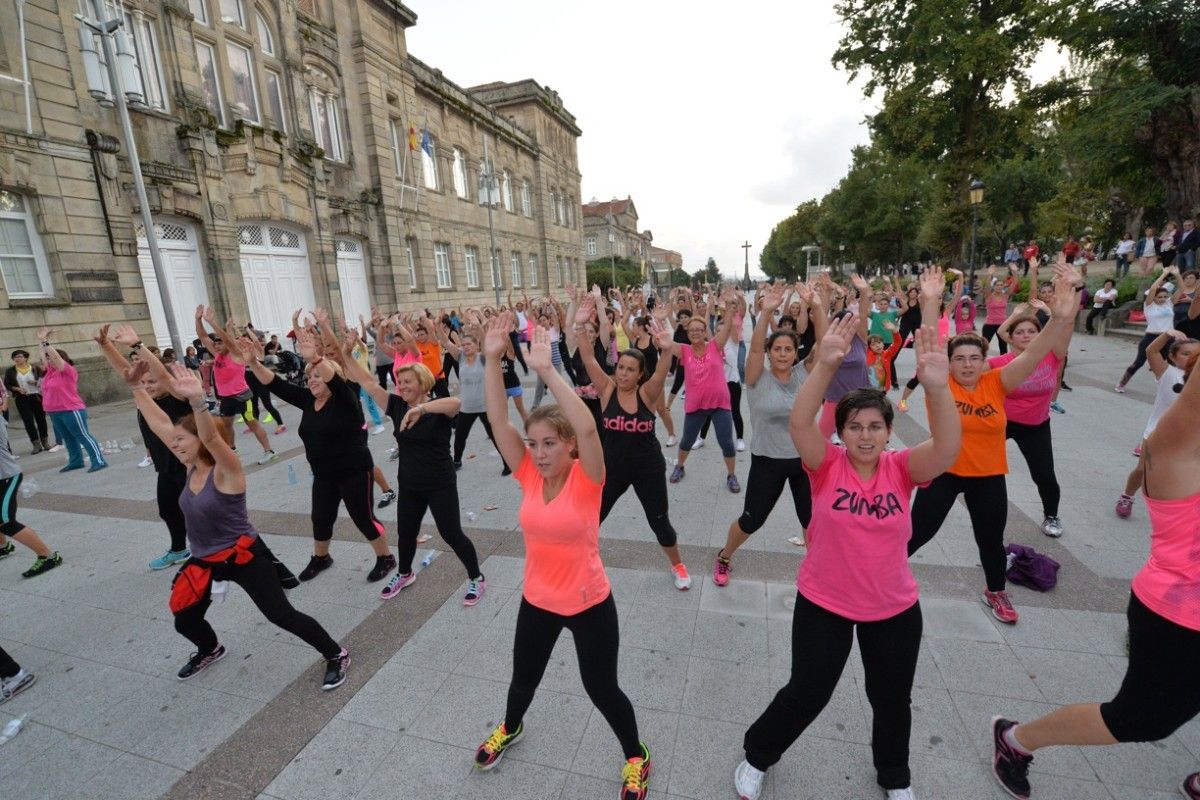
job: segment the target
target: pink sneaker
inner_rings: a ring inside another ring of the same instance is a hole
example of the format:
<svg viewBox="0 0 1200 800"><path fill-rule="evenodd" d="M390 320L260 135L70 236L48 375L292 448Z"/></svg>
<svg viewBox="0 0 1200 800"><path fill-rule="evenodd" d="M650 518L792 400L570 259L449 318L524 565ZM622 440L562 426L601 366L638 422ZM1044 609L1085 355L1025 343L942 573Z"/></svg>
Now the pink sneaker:
<svg viewBox="0 0 1200 800"><path fill-rule="evenodd" d="M1134 456L1140 458L1142 454L1142 447L1143 446L1139 445L1134 448L1132 452Z"/></svg>
<svg viewBox="0 0 1200 800"><path fill-rule="evenodd" d="M1133 499L1125 495L1121 495L1116 504L1115 509L1115 513L1122 518L1130 518L1133 508Z"/></svg>
<svg viewBox="0 0 1200 800"><path fill-rule="evenodd" d="M381 599L390 599L396 595L404 588L411 584L415 581L416 575L415 571L404 574L397 572L381 591L380 594Z"/></svg>
<svg viewBox="0 0 1200 800"><path fill-rule="evenodd" d="M1005 591L990 592L985 590L982 596L982 602L990 608L995 618L1006 624L1015 624L1018 620L1018 614L1015 610Z"/></svg>
<svg viewBox="0 0 1200 800"><path fill-rule="evenodd" d="M715 561L713 571L713 580L716 585L720 587L726 586L729 581L729 574L731 570L731 565L728 560L718 557Z"/></svg>

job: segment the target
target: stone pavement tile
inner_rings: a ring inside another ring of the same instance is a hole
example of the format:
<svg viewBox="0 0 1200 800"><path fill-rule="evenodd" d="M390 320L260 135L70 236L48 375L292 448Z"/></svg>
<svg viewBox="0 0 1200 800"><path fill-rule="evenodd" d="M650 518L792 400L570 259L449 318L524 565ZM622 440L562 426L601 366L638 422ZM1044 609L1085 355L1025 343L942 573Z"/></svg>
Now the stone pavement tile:
<svg viewBox="0 0 1200 800"><path fill-rule="evenodd" d="M1124 613L1110 613L1084 610L1064 609L1063 613L1071 630L1083 632L1089 639L1092 647L1091 651L1105 654L1125 656L1127 652L1127 642L1128 624Z"/></svg>
<svg viewBox="0 0 1200 800"><path fill-rule="evenodd" d="M292 761L265 789L266 793L288 800L325 800L331 797L352 797L363 787L396 745L396 737L381 734L378 729L336 719L324 727Z"/></svg>
<svg viewBox="0 0 1200 800"><path fill-rule="evenodd" d="M990 763L993 757L992 718L998 715L1018 721L1029 721L1061 707L1050 703L994 697L966 692L951 692L950 697L966 731L967 740L974 748L982 763ZM1089 779L1096 775L1081 752L1085 748L1071 747L1056 747L1039 751L1031 768L1031 773L1035 773Z"/></svg>
<svg viewBox="0 0 1200 800"><path fill-rule="evenodd" d="M942 689L914 687L912 694L912 729L910 737L910 752L915 755L928 756L932 759L950 759L966 762L976 761L978 757L960 717L953 704L949 692ZM864 713L868 715L868 725L871 711L869 704L864 703ZM934 793L934 797L945 796Z"/></svg>
<svg viewBox="0 0 1200 800"><path fill-rule="evenodd" d="M395 746L376 766L355 796L367 800L376 800L380 798L395 798L401 800L418 796L424 800L452 800L458 789L475 771L471 766L474 748L461 748L412 736L406 735L394 740ZM492 773L507 769L508 762L506 758Z"/></svg>
<svg viewBox="0 0 1200 800"><path fill-rule="evenodd" d="M405 731L411 735L473 750L490 734L503 711L508 685L508 674L491 681L463 675L450 674ZM539 691L554 698L556 693Z"/></svg>
<svg viewBox="0 0 1200 800"><path fill-rule="evenodd" d="M625 758L616 736L601 713L594 709L587 721L570 769L572 773L619 783ZM652 763L651 778L652 796L666 790L674 758L680 714L635 706L639 738L649 747ZM692 735L703 736L704 728L697 728Z"/></svg>
<svg viewBox="0 0 1200 800"><path fill-rule="evenodd" d="M1120 685L1124 670L1117 672L1103 657L1092 654L1046 649L1025 646L1013 648L1018 660L1026 667L1045 698L1051 702L1061 704L1081 702L1093 702L1110 698L1115 695Z"/></svg>
<svg viewBox="0 0 1200 800"><path fill-rule="evenodd" d="M782 620L790 623L794 612L797 594L795 583L787 583L767 582L766 586L767 594L766 613L769 620Z"/></svg>
<svg viewBox="0 0 1200 800"><path fill-rule="evenodd" d="M697 611L685 608L661 607L639 602L632 605L628 611L620 615L621 639L623 643L651 649L684 654L691 654L694 630L697 622Z"/></svg>
<svg viewBox="0 0 1200 800"><path fill-rule="evenodd" d="M17 780L24 781L31 778L27 767L36 758L48 751L56 753L64 751L69 741L75 737L70 734L39 723L33 715L28 714L19 735L3 745L3 756L0 760L0 788L10 790ZM5 792L2 797L21 797L22 795ZM113 760L120 755L119 751L114 751ZM10 704L5 704L2 708L7 711ZM35 690L31 687L26 694Z"/></svg>
<svg viewBox="0 0 1200 800"><path fill-rule="evenodd" d="M1084 653L1102 653L1092 631L1086 626L1082 625L1074 615L1094 612L1070 612L1059 609L1025 606L1019 609L1020 619L1017 625L1008 625L991 621L991 616L981 604L977 604L1003 640L1011 645L1017 653L1022 646L1049 647L1057 650Z"/></svg>
<svg viewBox="0 0 1200 800"><path fill-rule="evenodd" d="M767 619L768 665L773 669L790 670L792 662L792 621L790 617L786 619Z"/></svg>
<svg viewBox="0 0 1200 800"><path fill-rule="evenodd" d="M126 671L85 663L79 665L76 672L82 671L87 678L67 690L63 699L73 701L76 717L65 725L63 729L126 751L165 724L178 722L178 715L170 712L172 706L205 694L202 689ZM69 714L69 706L60 712L52 703L35 711L38 721L54 725L61 714ZM124 687L117 697L111 688L100 688L105 683ZM96 697L89 697L88 692L95 692Z"/></svg>
<svg viewBox="0 0 1200 800"><path fill-rule="evenodd" d="M990 773L988 765L976 760L964 760L939 757L921 753L914 746L910 755L910 768L912 776L912 789L918 798L929 798L933 800L949 800L953 798L971 798L975 800L989 800L1006 796ZM864 793L863 797L879 797L884 793L876 786L874 795ZM1039 786L1036 800L1044 800ZM1091 788L1103 791L1099 784L1092 784ZM1092 794L1080 796L1091 798ZM873 781L874 775L872 770L871 775Z"/></svg>
<svg viewBox="0 0 1200 800"><path fill-rule="evenodd" d="M40 723L63 731L77 733L81 722L135 693L139 682L144 676L71 656L64 655L34 647L12 648L7 640L3 646L21 666L36 676L36 681L31 687L0 707L6 712L16 716L28 713Z"/></svg>
<svg viewBox="0 0 1200 800"><path fill-rule="evenodd" d="M460 661L453 671L459 674L492 680L507 679L511 674L513 659L513 642L516 629L498 624L493 624L485 627L471 649L470 655ZM565 638L570 638L569 632Z"/></svg>
<svg viewBox="0 0 1200 800"><path fill-rule="evenodd" d="M498 588L520 589L523 584L525 560L518 557L491 555L481 564L481 568L488 582L488 591Z"/></svg>
<svg viewBox="0 0 1200 800"><path fill-rule="evenodd" d="M203 757L237 730L263 706L259 703L244 699L232 703L229 696L214 692L196 690L192 692L170 691L181 689L177 684L173 687L164 681L152 689L147 687L144 700L139 701L140 707L161 716L161 724L147 728L150 734L129 748L130 752L184 769L190 769Z"/></svg>
<svg viewBox="0 0 1200 800"><path fill-rule="evenodd" d="M773 783L773 797L777 800L858 800L862 798L878 799L882 793L876 783L869 745L833 741L805 732L768 773L768 781ZM732 786L732 771L737 762L733 761L728 766L725 786ZM919 795L930 798L934 795Z"/></svg>
<svg viewBox="0 0 1200 800"><path fill-rule="evenodd" d="M692 578L692 587L686 591L676 589L670 577L664 573L661 580L656 577L644 580L634 601L639 605L649 605L660 607L685 608L695 610L700 606L703 584L710 581L711 561L690 559L685 555L684 561ZM705 553L707 559L709 555Z"/></svg>
<svg viewBox="0 0 1200 800"><path fill-rule="evenodd" d="M865 696L862 681L851 676L845 671L839 681L827 705L805 731L805 735L832 740L859 743L869 743L871 735L870 720L870 709ZM774 698L776 694L787 682L790 676L790 672L773 670L772 675L773 682L768 693L768 701ZM767 707L764 703L754 719Z"/></svg>
<svg viewBox="0 0 1200 800"><path fill-rule="evenodd" d="M1197 769L1200 769L1200 718L1195 718L1176 731L1175 736L1192 754L1196 758L1197 764Z"/></svg>
<svg viewBox="0 0 1200 800"><path fill-rule="evenodd" d="M766 665L740 664L732 668L729 663L693 655L687 667L686 685L679 708L680 712L695 717L710 718L749 725L761 714L780 686L775 684L774 676Z"/></svg>
<svg viewBox="0 0 1200 800"><path fill-rule="evenodd" d="M282 640L269 641L239 633L222 632L219 638L229 653L216 669L196 678L205 680L197 685L216 691L264 703L273 699L293 681L320 660L319 655L301 640L288 636ZM185 655L181 653L180 667Z"/></svg>
<svg viewBox="0 0 1200 800"><path fill-rule="evenodd" d="M943 639L928 639L923 642L932 655L947 688L954 692L973 692L1014 699L1043 699L1036 685L1008 646L994 643Z"/></svg>
<svg viewBox="0 0 1200 800"><path fill-rule="evenodd" d="M1120 549L1096 548L1080 548L1074 553L1084 565L1099 576L1124 580L1130 580L1145 564L1147 554Z"/></svg>
<svg viewBox="0 0 1200 800"><path fill-rule="evenodd" d="M1196 771L1198 766L1194 757L1174 735L1158 742L1121 744L1108 747L1090 747L1080 748L1083 755L1101 781L1107 784L1131 785L1139 788L1166 791L1177 790L1184 776Z"/></svg>
<svg viewBox="0 0 1200 800"><path fill-rule="evenodd" d="M639 595L643 581L653 574L643 569L636 569L605 567L610 582L612 595L619 608L632 604Z"/></svg>
<svg viewBox="0 0 1200 800"><path fill-rule="evenodd" d="M568 774L564 771L505 758L504 762L496 769L484 773L472 769L459 786L453 800L512 800L517 797L523 800L556 800L561 796Z"/></svg>
<svg viewBox="0 0 1200 800"><path fill-rule="evenodd" d="M396 657L404 663L446 673L451 672L469 651L481 634L481 630L473 626L464 626L446 618L439 618L436 614L418 630L398 652ZM403 593L389 602L404 603Z"/></svg>
<svg viewBox="0 0 1200 800"><path fill-rule="evenodd" d="M701 611L736 615L761 619L767 616L767 598L766 583L763 581L738 578L736 560L730 582L726 587L719 587L710 580L704 581L701 587L701 596L700 607Z"/></svg>
<svg viewBox="0 0 1200 800"><path fill-rule="evenodd" d="M768 659L767 628L763 618L758 618L705 611L698 614L693 642L693 651L705 657L734 662L765 665Z"/></svg>
<svg viewBox="0 0 1200 800"><path fill-rule="evenodd" d="M679 715L669 781L665 788L661 779L665 777L660 770L655 789L667 788L668 793L699 800L732 795L732 776L734 768L743 757L742 742L746 726L736 723ZM764 798L770 799L770 792L764 792Z"/></svg>
<svg viewBox="0 0 1200 800"><path fill-rule="evenodd" d="M924 597L920 600L923 623L923 635L925 639L959 639L981 642L1003 642L1000 634L992 623L990 615L981 603L964 600L956 600L933 597Z"/></svg>
<svg viewBox="0 0 1200 800"><path fill-rule="evenodd" d="M622 787L618 780L613 780L611 773L608 780L572 773L568 773L560 795L560 800L611 800L619 796ZM666 780L657 763L657 753L652 753L652 769L650 777L650 796L658 798L665 795L659 791L659 782Z"/></svg>
<svg viewBox="0 0 1200 800"><path fill-rule="evenodd" d="M636 706L675 712L679 707L685 687L685 678L690 657L682 654L643 649L626 644L620 648L619 663L619 680L621 687Z"/></svg>
<svg viewBox="0 0 1200 800"><path fill-rule="evenodd" d="M370 612L364 608L316 600L312 600L296 595L289 595L292 605L298 610L316 619L334 640L340 640L361 623ZM281 637L286 641L297 641L297 639L284 631L280 630ZM262 618L264 623L274 628L276 627Z"/></svg>
<svg viewBox="0 0 1200 800"><path fill-rule="evenodd" d="M340 719L397 733L404 732L416 717L436 695L446 676L441 673L416 667L393 660L383 666L350 700L336 716Z"/></svg>
<svg viewBox="0 0 1200 800"><path fill-rule="evenodd" d="M193 651L193 645L175 632L169 623L153 621L128 616L110 633L82 643L80 649L92 660L128 671L156 677L174 679L179 669Z"/></svg>
<svg viewBox="0 0 1200 800"><path fill-rule="evenodd" d="M1178 788L1174 791L1165 791L1153 790L1137 787L1110 784L1105 787L1109 795L1115 800L1177 800L1182 796ZM1182 775L1178 783L1182 784L1183 779Z"/></svg>
<svg viewBox="0 0 1200 800"><path fill-rule="evenodd" d="M159 762L124 753L116 760L91 777L86 783L72 792L72 797L81 800L112 800L117 797L123 800L156 800L184 775L183 771Z"/></svg>
<svg viewBox="0 0 1200 800"><path fill-rule="evenodd" d="M87 784L93 777L116 761L123 753L119 750L81 737L55 731L48 747L43 748L35 755L19 760L21 750L11 752L7 749L33 730L23 730L13 742L4 744L4 760L13 759L10 767L0 774L0 797L28 800L48 800L75 795L79 787Z"/></svg>

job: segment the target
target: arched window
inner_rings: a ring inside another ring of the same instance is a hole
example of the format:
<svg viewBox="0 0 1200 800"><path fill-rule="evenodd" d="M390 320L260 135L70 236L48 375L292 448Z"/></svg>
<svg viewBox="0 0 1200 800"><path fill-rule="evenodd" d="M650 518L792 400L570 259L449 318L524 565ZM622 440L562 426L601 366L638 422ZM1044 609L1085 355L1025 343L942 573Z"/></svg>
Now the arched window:
<svg viewBox="0 0 1200 800"><path fill-rule="evenodd" d="M53 296L46 257L27 202L23 195L0 189L0 272L5 290L10 298L28 298Z"/></svg>
<svg viewBox="0 0 1200 800"><path fill-rule="evenodd" d="M325 158L336 161L345 161L345 156L340 125L340 118L335 81L327 74L317 69L310 69L313 81L309 88L310 111L313 131L317 144L325 151Z"/></svg>
<svg viewBox="0 0 1200 800"><path fill-rule="evenodd" d="M264 54L274 56L275 52L274 42L270 26L264 17L261 12L256 11L256 33L259 46Z"/></svg>
<svg viewBox="0 0 1200 800"><path fill-rule="evenodd" d="M462 149L455 147L453 150L453 173L452 173L454 188L458 197L463 198L468 198L467 169L466 156Z"/></svg>

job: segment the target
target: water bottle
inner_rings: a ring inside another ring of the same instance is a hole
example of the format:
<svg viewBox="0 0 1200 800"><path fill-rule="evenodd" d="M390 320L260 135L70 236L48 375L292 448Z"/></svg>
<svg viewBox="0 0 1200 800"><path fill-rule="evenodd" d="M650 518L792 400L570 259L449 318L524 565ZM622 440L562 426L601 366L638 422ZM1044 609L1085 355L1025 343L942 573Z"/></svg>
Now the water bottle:
<svg viewBox="0 0 1200 800"><path fill-rule="evenodd" d="M289 485L293 486L298 485L298 478L293 464L289 463L287 467L287 478Z"/></svg>
<svg viewBox="0 0 1200 800"><path fill-rule="evenodd" d="M21 484L20 492L22 497L27 499L36 494L40 489L39 483L31 479L24 479Z"/></svg>
<svg viewBox="0 0 1200 800"><path fill-rule="evenodd" d="M227 581L221 580L220 581L214 580L211 586L211 603L222 603L226 599L227 585Z"/></svg>
<svg viewBox="0 0 1200 800"><path fill-rule="evenodd" d="M437 556L439 551L431 549L423 559L422 558L421 564L422 568L428 567L433 561Z"/></svg>
<svg viewBox="0 0 1200 800"><path fill-rule="evenodd" d="M120 441L119 448L121 451L128 450L132 450L134 447L134 443L132 439L127 437Z"/></svg>
<svg viewBox="0 0 1200 800"><path fill-rule="evenodd" d="M14 737L20 732L27 717L27 714L24 714L19 717L11 720L5 724L0 734L0 744L3 744Z"/></svg>
<svg viewBox="0 0 1200 800"><path fill-rule="evenodd" d="M478 516L476 512L468 511L466 513L466 517L469 522L473 522L477 520Z"/></svg>

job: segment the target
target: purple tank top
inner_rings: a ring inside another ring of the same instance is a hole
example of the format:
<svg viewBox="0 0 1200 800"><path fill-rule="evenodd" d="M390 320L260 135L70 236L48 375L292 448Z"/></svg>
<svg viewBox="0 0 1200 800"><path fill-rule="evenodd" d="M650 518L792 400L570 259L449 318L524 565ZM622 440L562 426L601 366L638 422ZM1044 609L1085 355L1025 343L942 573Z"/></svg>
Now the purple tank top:
<svg viewBox="0 0 1200 800"><path fill-rule="evenodd" d="M866 345L859 336L855 335L852 340L850 348L827 388L824 397L825 401L834 403L838 402L851 391L869 386L866 358Z"/></svg>
<svg viewBox="0 0 1200 800"><path fill-rule="evenodd" d="M257 533L248 517L245 501L245 493L225 494L216 489L214 481L215 467L199 493L193 493L190 484L191 472L179 499L180 508L185 517L188 543L193 556L203 557L233 546L241 535L257 537Z"/></svg>

